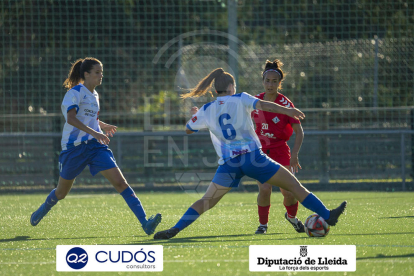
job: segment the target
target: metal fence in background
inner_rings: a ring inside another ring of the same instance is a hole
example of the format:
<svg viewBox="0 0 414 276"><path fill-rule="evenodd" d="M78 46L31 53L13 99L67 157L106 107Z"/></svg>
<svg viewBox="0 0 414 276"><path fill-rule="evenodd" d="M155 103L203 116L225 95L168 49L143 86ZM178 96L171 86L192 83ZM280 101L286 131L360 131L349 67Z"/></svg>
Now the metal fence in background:
<svg viewBox="0 0 414 276"><path fill-rule="evenodd" d="M298 175L298 179L313 185L328 185L329 189L356 189L364 183L374 183L380 189L411 189L413 176L414 84L414 6L410 1L388 0L289 1L191 0L142 1L100 0L0 0L0 165L0 188L4 190L54 186L58 171L56 167L63 121L60 106L65 91L62 87L72 61L89 55L100 59L104 66L103 84L97 88L101 102L100 120L119 126L120 131L110 144L117 160L130 183L148 188L165 187L183 182L190 183L202 175L204 183L215 170L216 155L207 134L186 137L178 134L187 120L190 106L200 106L213 99L208 96L182 101L179 97L213 69L222 67L236 76L238 93L244 91L254 95L263 91L261 73L266 59L280 59L284 64L285 77L282 93L308 115L303 122L306 137L299 157L304 168ZM107 187L102 177L91 178L85 170L79 177L76 185L84 187Z"/></svg>
<svg viewBox="0 0 414 276"><path fill-rule="evenodd" d="M412 3L394 0L368 1L300 1L249 1L221 0L201 1L179 0L158 1L44 0L8 0L0 2L0 52L0 131L5 132L37 132L40 127L42 131L53 132L57 131L37 124L36 116L59 113L64 91L62 84L67 75L71 62L81 57L92 56L99 58L104 64L104 83L96 89L100 93L102 113L110 114L110 120L128 130L143 129L143 124L139 117L143 112L162 113L166 103L175 111L170 117L171 122L179 121L192 102L183 103L178 97L214 68L222 67L236 76L239 91L255 94L263 91L261 73L266 59L281 59L285 64L286 77L283 91L299 108L348 108L413 106L414 22L414 9ZM16 119L15 115L26 115L25 119Z"/></svg>
<svg viewBox="0 0 414 276"><path fill-rule="evenodd" d="M413 156L412 149L414 130L333 130L321 131L305 129L305 139L299 157L303 169L296 175L303 184L324 184L324 189L337 190L346 185L346 189L391 190L412 190L413 166ZM197 187L202 179L204 187L210 182L217 168L217 156L207 132L185 136L182 132L122 132L112 138L110 146L123 173L132 186L153 189ZM57 184L59 147L55 142L60 140L60 133L46 135L32 134L22 135L4 134L0 136L0 140L4 150L0 156L0 190L9 190L50 188ZM92 177L87 168L77 177L75 188L97 188L110 187L109 182L99 175ZM256 182L246 177L242 183L250 185ZM369 186L359 187L364 184L370 184Z"/></svg>

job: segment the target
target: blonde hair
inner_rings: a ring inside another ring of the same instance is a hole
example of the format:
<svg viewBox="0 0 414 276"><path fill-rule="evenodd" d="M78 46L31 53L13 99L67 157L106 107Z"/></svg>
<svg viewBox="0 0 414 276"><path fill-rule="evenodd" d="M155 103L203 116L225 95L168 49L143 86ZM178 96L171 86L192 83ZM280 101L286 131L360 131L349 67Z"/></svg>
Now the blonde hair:
<svg viewBox="0 0 414 276"><path fill-rule="evenodd" d="M196 87L192 89L189 93L180 96L184 99L190 97L198 97L202 96L208 92L212 95L211 90L214 80L214 87L217 93L219 94L227 91L227 87L231 84L235 84L234 78L231 74L226 72L221 68L217 68L212 71L204 78L198 83Z"/></svg>

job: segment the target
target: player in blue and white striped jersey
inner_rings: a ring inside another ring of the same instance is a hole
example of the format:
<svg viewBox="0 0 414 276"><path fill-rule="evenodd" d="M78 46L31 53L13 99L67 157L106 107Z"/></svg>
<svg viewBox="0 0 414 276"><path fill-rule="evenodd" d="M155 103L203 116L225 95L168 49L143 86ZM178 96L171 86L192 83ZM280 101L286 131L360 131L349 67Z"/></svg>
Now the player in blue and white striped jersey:
<svg viewBox="0 0 414 276"><path fill-rule="evenodd" d="M317 213L324 218L329 225L335 225L346 206L346 200L337 209L328 210L319 199L302 186L298 180L285 168L271 159L261 151L261 144L254 130L250 113L255 109L284 114L297 119L304 119L304 114L296 108L289 108L270 102L258 99L246 93L235 94L235 82L233 76L219 68L214 70L202 80L198 84L191 92L183 96L182 98L202 96L212 87L213 81L217 96L216 100L205 105L199 110L194 106L191 111L193 117L187 124L186 134L190 134L204 128L208 128L215 148L219 158L219 167L203 198L195 202L185 213L175 226L167 230L156 233L153 239L168 239L173 237L193 222L206 211L214 207L225 194L233 187L238 187L241 178L246 175L257 180L261 183L266 183L280 187L291 192L301 202L303 206Z"/></svg>
<svg viewBox="0 0 414 276"><path fill-rule="evenodd" d="M102 122L99 118L99 96L94 88L102 83L103 73L103 65L98 59L88 57L84 59L78 59L72 66L64 85L68 90L62 102L61 109L66 121L63 130L61 143L62 151L59 157L59 165L60 175L57 188L51 191L46 200L31 216L30 223L35 227L58 201L64 199L69 192L76 178L88 164L92 176L99 172L110 181L113 186L123 197L140 222L144 230L148 235L152 234L157 226L161 221L161 213L147 220L145 212L139 200L132 189L128 184L117 165L111 150L107 146L111 140L107 136L112 137L118 127Z"/></svg>
<svg viewBox="0 0 414 276"><path fill-rule="evenodd" d="M74 109L76 113L76 117L81 123L95 131L95 132L102 133L100 126L103 122L99 120L99 95L94 89L92 94L84 84L80 83L69 90L66 94L61 105L61 109L66 121L64 125L61 142L62 150L67 150L79 145L83 142L94 139L93 135L79 129L68 123L68 112ZM116 130L116 127L108 130Z"/></svg>

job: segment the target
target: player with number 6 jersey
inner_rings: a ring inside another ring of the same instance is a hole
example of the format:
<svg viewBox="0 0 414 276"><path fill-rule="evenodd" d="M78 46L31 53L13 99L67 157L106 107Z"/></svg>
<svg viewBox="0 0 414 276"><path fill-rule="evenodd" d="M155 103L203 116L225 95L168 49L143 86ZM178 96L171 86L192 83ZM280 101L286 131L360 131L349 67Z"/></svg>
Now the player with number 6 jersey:
<svg viewBox="0 0 414 276"><path fill-rule="evenodd" d="M236 89L234 77L220 68L214 70L202 80L198 84L193 90L183 96L183 98L201 96L209 91L214 81L214 87L217 94L217 99L199 108L193 107L191 111L193 116L186 126L186 133L191 134L205 128L209 129L214 146L219 157L219 166L213 179L203 197L191 205L178 222L172 228L156 233L153 239L170 239L196 220L204 212L214 207L231 188L238 187L242 177L246 175L255 179L262 183L268 183L282 188L289 191L307 208L325 218L328 224L335 225L346 206L345 201L336 209L329 211L319 199L302 186L296 178L285 168L262 153L260 142L254 130L250 112L257 109L277 113L285 114L296 119L304 118L304 114L298 109L285 107L271 102L260 100L246 93L235 94Z"/></svg>

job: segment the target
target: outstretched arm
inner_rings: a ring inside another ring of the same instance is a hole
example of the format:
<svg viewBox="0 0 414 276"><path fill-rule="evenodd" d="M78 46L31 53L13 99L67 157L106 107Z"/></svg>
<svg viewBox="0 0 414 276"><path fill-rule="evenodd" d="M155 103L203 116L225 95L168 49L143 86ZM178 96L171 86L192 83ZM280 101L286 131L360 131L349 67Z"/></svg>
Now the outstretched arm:
<svg viewBox="0 0 414 276"><path fill-rule="evenodd" d="M193 116L197 113L198 109L198 107L195 107L195 106L191 108L190 112L192 115ZM191 134L195 132L187 128L187 125L186 127L186 134Z"/></svg>
<svg viewBox="0 0 414 276"><path fill-rule="evenodd" d="M288 108L269 101L259 100L256 105L256 109L257 109L270 112L284 114L291 117L300 120L298 119L303 119L305 118L305 114L298 109L296 108Z"/></svg>

